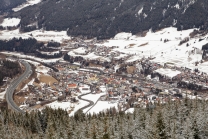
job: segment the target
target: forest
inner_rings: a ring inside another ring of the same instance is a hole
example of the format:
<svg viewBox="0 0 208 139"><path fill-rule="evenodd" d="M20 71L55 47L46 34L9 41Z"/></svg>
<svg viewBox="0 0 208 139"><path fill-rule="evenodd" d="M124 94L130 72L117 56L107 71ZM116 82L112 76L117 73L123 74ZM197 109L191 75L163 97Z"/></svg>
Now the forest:
<svg viewBox="0 0 208 139"><path fill-rule="evenodd" d="M23 32L30 31L36 29L36 27L26 26L30 24L38 21L38 28L43 28L47 30L66 30L69 36L87 36L88 38L95 37L99 39L111 38L112 37L119 32L130 32L134 34L151 29L152 31L156 31L162 28L167 27L173 26L180 30L189 29L194 27L199 28L202 30L206 30L208 28L207 24L208 18L207 16L208 12L208 0L199 0L195 1L191 0L167 0L163 1L159 0L107 0L103 1L91 0L46 0L41 3L37 5L23 9L19 12L10 14L9 16L21 17L21 29Z"/></svg>
<svg viewBox="0 0 208 139"><path fill-rule="evenodd" d="M7 60L0 60L0 85L2 85L4 77L8 77L12 78L18 74L22 72L21 68L18 62L15 62Z"/></svg>
<svg viewBox="0 0 208 139"><path fill-rule="evenodd" d="M65 110L58 109L54 110L46 107L42 112L38 111L23 114L11 112L7 110L3 110L1 114L0 129L0 134L1 138L10 138L14 139L24 138L37 139L41 138L52 139L100 139L204 139L208 137L208 105L207 101L201 100L190 100L186 98L183 100L169 101L167 104L161 103L156 104L156 107L151 107L152 104L147 104L147 108L136 108L134 112L132 113L117 112L114 107L103 112L99 112L98 114L84 114L80 111L70 118Z"/></svg>
<svg viewBox="0 0 208 139"><path fill-rule="evenodd" d="M17 6L22 4L23 3L27 1L25 0L1 0L0 3L0 14L2 12L11 11L13 7L14 8L17 7Z"/></svg>
<svg viewBox="0 0 208 139"><path fill-rule="evenodd" d="M48 46L45 47L43 42L37 42L37 40L33 38L24 39L20 38L14 38L8 41L2 40L0 40L0 51L12 51L23 52L25 54L31 54L38 57L43 58L58 58L62 56L63 54L60 52L53 55L42 54L40 51L45 51L43 50L51 51L55 51L58 49L49 48L52 47L56 47L60 46L60 44L56 42L49 42Z"/></svg>
<svg viewBox="0 0 208 139"><path fill-rule="evenodd" d="M208 50L208 43L202 46L202 50Z"/></svg>
<svg viewBox="0 0 208 139"><path fill-rule="evenodd" d="M203 53L202 56L202 59L207 60L208 60L208 43L202 46Z"/></svg>

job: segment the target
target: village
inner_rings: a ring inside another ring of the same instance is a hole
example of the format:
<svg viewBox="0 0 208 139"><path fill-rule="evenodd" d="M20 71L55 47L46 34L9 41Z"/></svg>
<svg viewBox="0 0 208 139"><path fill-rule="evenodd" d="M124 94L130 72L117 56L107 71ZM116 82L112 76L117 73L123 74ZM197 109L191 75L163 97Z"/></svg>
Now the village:
<svg viewBox="0 0 208 139"><path fill-rule="evenodd" d="M67 110L69 115L73 115L76 111L81 110L85 113L97 113L107 109L114 108L119 111L128 111L134 108L139 107L147 108L148 107L154 108L159 103L166 103L169 101L179 101L184 98L193 99L203 99L208 100L207 92L208 90L208 81L206 69L206 62L202 57L202 49L194 47L180 46L175 45L183 39L172 38L176 40L161 41L158 37L158 44L162 47L158 50L152 47L152 43L156 43L149 41L147 44L145 38L135 38L128 34L121 34L114 37L114 39L108 41L104 40L90 39L81 38L77 37L70 40L63 40L62 46L57 48L55 52L48 53L53 54L59 52L63 53L63 57L54 59L43 59L32 56L11 52L2 52L13 56L15 60L22 59L34 66L36 75L20 90L16 90L15 101L23 111L28 111L38 109L42 109L47 106L54 108L61 108ZM174 45L164 49L168 44L174 42ZM194 45L196 41L193 38L189 43ZM177 53L184 54L177 58ZM5 80L6 84L9 84L10 80ZM48 54L47 52L39 52L41 53ZM141 39L139 43L135 41ZM207 41L203 39L204 43ZM149 47L153 48L147 49ZM173 57L176 59L171 59Z"/></svg>
<svg viewBox="0 0 208 139"><path fill-rule="evenodd" d="M70 102L68 110L71 111L79 104L81 100L79 96L83 97L92 94L98 99L90 105L88 111L85 106L79 108L85 111L86 113L93 109L98 101L104 101L110 104L115 104L116 109L120 111L125 111L130 108L139 107L153 107L158 103L166 103L169 101L176 101L184 98L195 99L208 99L206 93L208 89L208 85L207 74L198 70L199 69L191 70L185 67L178 67L167 64L162 65L152 62L152 58L142 58L138 60L128 62L128 59L135 55L128 55L117 52L111 52L111 48L107 47L93 46L88 49L88 45L75 46L75 48L67 54L70 59L58 61L50 63L54 68L58 69L59 72L55 72L51 69L46 73L56 79L58 82L53 83L53 88L49 85L44 84L42 88L35 87L31 85L29 88L31 93L27 98L25 102L26 107L21 107L26 110L29 108L38 104L46 104L50 106L50 102L58 101L59 102ZM124 56L121 58L118 56ZM91 98L88 98L90 102Z"/></svg>

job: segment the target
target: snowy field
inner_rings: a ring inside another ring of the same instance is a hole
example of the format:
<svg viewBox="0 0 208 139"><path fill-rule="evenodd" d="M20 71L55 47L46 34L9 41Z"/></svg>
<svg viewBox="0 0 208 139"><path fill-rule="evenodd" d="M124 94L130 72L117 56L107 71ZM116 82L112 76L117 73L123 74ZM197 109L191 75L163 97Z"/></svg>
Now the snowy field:
<svg viewBox="0 0 208 139"><path fill-rule="evenodd" d="M124 112L126 113L133 113L134 112L134 108L129 108L129 109Z"/></svg>
<svg viewBox="0 0 208 139"><path fill-rule="evenodd" d="M89 102L84 101L79 99L79 103L77 104L73 104L70 102L60 102L56 101L52 103L46 105L54 109L56 109L60 108L68 111L72 109L73 106L74 108L72 112L71 110L70 116L74 115L75 112L79 109L89 104L87 103ZM97 113L106 109L109 108L116 106L118 105L112 104L107 105L108 103L109 102L102 102L98 101L97 105L96 105L88 112L95 112ZM93 101L95 104L96 102L100 97L101 96L105 94L104 90L105 92L106 88L103 86L100 87L100 88L103 92L98 94L89 94L85 96L82 97L82 98ZM82 94L88 93L91 91L82 91L82 88L89 88L89 86L88 85L84 85L79 88ZM84 109L84 111L82 112L87 112L91 107ZM105 103L105 106L100 106L104 104Z"/></svg>
<svg viewBox="0 0 208 139"><path fill-rule="evenodd" d="M95 104L96 102L97 101L98 101L101 96L106 94L104 93L101 93L97 94L89 94L85 96L82 97L82 98L93 101ZM86 109L83 111L85 112L90 108Z"/></svg>
<svg viewBox="0 0 208 139"><path fill-rule="evenodd" d="M148 32L147 33L145 37L135 36L137 35L132 35L129 33L121 33L117 34L114 38L106 41L105 43L97 44L96 45L101 47L104 46L110 47L114 46L118 46L118 48L114 48L113 51L119 51L126 54L130 54L135 55L126 60L126 62L133 62L137 60L139 60L144 57L147 58L149 57L154 58L152 61L163 65L165 63L170 63L174 66L183 67L187 67L191 69L193 69L197 68L201 71L208 73L208 70L205 70L208 68L208 64L207 62L203 63L199 63L198 66L195 66L195 62L202 60L202 53L201 49L204 44L208 43L208 38L207 40L208 35L200 37L194 38L190 38L189 34L195 29L191 29L182 31L177 31L177 29L172 27L169 27L154 33L150 31ZM189 37L190 39L189 41L183 44L179 46L180 41L184 39ZM168 39L168 41L164 42L165 39ZM204 40L200 41L199 40L200 38ZM189 46L187 46L187 43L188 43Z"/></svg>
<svg viewBox="0 0 208 139"><path fill-rule="evenodd" d="M156 72L162 75L166 75L167 77L172 78L181 73L180 71L174 70L176 71L169 69L167 69L161 68L154 71L155 72Z"/></svg>
<svg viewBox="0 0 208 139"><path fill-rule="evenodd" d="M177 31L177 28L169 27L154 33L150 31L143 37L137 36L130 33L120 33L116 35L113 39L108 40L103 43L97 44L96 45L101 47L104 46L110 47L113 46L118 46L118 48L114 48L113 51L118 51L124 53L119 56L114 58L121 58L126 56L130 54L134 55L125 61L128 62L133 62L140 59L144 57L150 57L155 58L151 61L162 64L166 63L170 63L174 66L183 67L187 67L191 69L197 68L201 71L208 73L207 66L208 68L208 63L199 63L198 66L195 66L195 62L200 61L202 58L200 50L204 44L208 43L207 39L208 35L202 37L195 38L191 38L188 42L183 44L179 46L180 41L188 37L189 39L189 34L194 31L192 29L181 31ZM62 42L65 40L69 40L72 38L67 35L66 31L57 32L53 31L44 31L38 30L26 33L20 33L18 29L11 31L5 30L1 31L0 39L5 40L11 39L14 37L19 37L26 38L33 37L39 41L49 41L53 40L58 42ZM94 53L90 53L87 55L83 55L75 54L75 52L79 53L80 52L82 53L86 50L82 48L77 48L67 54L74 56L81 56L86 59L99 59L103 61L110 61L110 59L106 57L98 56ZM165 44L164 39L169 39ZM201 41L199 41L199 38L204 39ZM189 52L194 51L194 54ZM190 45L187 47L187 43Z"/></svg>
<svg viewBox="0 0 208 139"><path fill-rule="evenodd" d="M72 110L70 114L68 115L73 116L76 111L85 106L88 105L88 102L81 100L80 99L78 104L73 104L70 102L60 102L56 101L46 105L47 106L52 107L50 108L56 109L60 108L65 110L68 111L72 109L72 107L74 107L73 112ZM103 111L105 110L113 107L117 108L117 103L113 103L109 104L108 102L104 101L98 101L98 103L87 113L100 113L98 112ZM83 98L91 100L95 103L102 94L103 96L103 93L95 95L91 94L87 95L83 97ZM89 108L86 109L85 108L83 112L86 112Z"/></svg>
<svg viewBox="0 0 208 139"><path fill-rule="evenodd" d="M91 114L95 113L99 113L101 111L106 111L104 110L109 109L115 107L117 110L117 103L110 103L107 101L98 101L98 103L87 113L91 113Z"/></svg>
<svg viewBox="0 0 208 139"><path fill-rule="evenodd" d="M4 92L0 92L0 99L4 99L4 97L6 93L6 91L2 91Z"/></svg>
<svg viewBox="0 0 208 139"><path fill-rule="evenodd" d="M56 62L60 60L63 60L63 58L48 59L44 59L33 56L27 55L21 54L23 53L11 52L0 52L7 55L9 55L16 56L20 58L24 58L22 59L27 58L33 59L39 62L46 62L44 63ZM33 62L36 63L37 65L37 62Z"/></svg>
<svg viewBox="0 0 208 139"><path fill-rule="evenodd" d="M72 110L70 114L69 115L69 116L73 116L76 111L85 106L89 103L88 102L80 100L78 104L75 104L75 105L70 102L60 102L56 101L46 105L46 106L50 107L54 109L58 109L59 108L63 109L67 111L70 111L74 106L73 112Z"/></svg>
<svg viewBox="0 0 208 139"><path fill-rule="evenodd" d="M9 27L18 26L20 22L20 19L18 18L5 18L1 24L0 25L0 26L5 27Z"/></svg>
<svg viewBox="0 0 208 139"><path fill-rule="evenodd" d="M87 50L85 48L81 47L79 48L78 48L72 51L79 54L85 54L85 53Z"/></svg>
<svg viewBox="0 0 208 139"><path fill-rule="evenodd" d="M100 113L98 112L105 111L107 109L109 109L113 107L115 107L117 110L117 103L110 103L107 101L100 101L99 98L104 95L106 94L106 87L104 86L100 86L100 91L101 89L102 93L96 94L89 94L85 96L82 97L85 99L87 99L93 101L95 104L97 101L97 104L93 106L83 110L85 111L83 112L92 113L90 114L96 113Z"/></svg>
<svg viewBox="0 0 208 139"><path fill-rule="evenodd" d="M110 61L110 59L105 57L99 56L97 56L94 52L90 53L87 55L83 55L75 54L74 51L79 51L76 49L67 53L69 54L67 55L74 56L80 56L84 58L84 59L97 60L99 59L105 61Z"/></svg>
<svg viewBox="0 0 208 139"><path fill-rule="evenodd" d="M98 94L90 94L82 97L82 98L93 101L95 104L97 100L98 101L101 96L106 94L104 93L100 93Z"/></svg>
<svg viewBox="0 0 208 139"><path fill-rule="evenodd" d="M29 32L24 33L20 33L19 30L20 29L14 29L16 30L12 30L10 31L6 30L0 31L0 39L3 40L9 40L13 38L20 38L20 37L24 39L30 38L34 38L38 41L46 42L50 41L54 40L52 41L60 42L60 43L64 41L65 40L71 40L71 37L69 36L67 36L67 32L65 31L58 31L60 32L52 31L47 31L37 30Z"/></svg>
<svg viewBox="0 0 208 139"><path fill-rule="evenodd" d="M48 52L38 51L43 54L50 55L59 54L59 51L49 52Z"/></svg>
<svg viewBox="0 0 208 139"><path fill-rule="evenodd" d="M27 2L23 3L23 4L16 7L12 9L14 12L20 11L22 9L26 7L40 3L42 0L27 0Z"/></svg>

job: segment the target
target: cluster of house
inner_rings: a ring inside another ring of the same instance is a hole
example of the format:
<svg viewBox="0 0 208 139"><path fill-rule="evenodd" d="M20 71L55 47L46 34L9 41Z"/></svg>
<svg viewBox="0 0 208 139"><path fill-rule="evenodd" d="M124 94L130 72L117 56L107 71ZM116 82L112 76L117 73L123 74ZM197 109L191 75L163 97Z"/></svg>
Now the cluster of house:
<svg viewBox="0 0 208 139"><path fill-rule="evenodd" d="M98 47L92 44L97 41L97 40L86 42L82 40L75 40L78 42L70 46L73 50L72 50L75 55L71 56L77 60L72 64L59 62L54 65L53 66L60 71L58 72L49 71L48 74L56 78L60 82L54 85L55 90L47 86L37 92L44 92L40 94L42 100L50 100L57 99L60 101L65 101L78 102L77 96L84 93L93 93L95 94L102 93L106 94L103 95L101 100L111 103L117 102L119 110L124 110L130 107L145 107L149 104L152 104L160 102L165 103L170 100L176 100L184 97L195 98L205 98L202 93L200 97L195 91L208 90L208 85L207 74L201 72L197 69L193 71L187 68L181 67L177 67L166 64L162 65L151 61L151 58L143 58L131 61L127 60L134 55L129 55L116 51L111 51L117 46L107 47ZM84 55L87 55L92 52L98 56L110 59L110 61L104 61L98 58L94 59L84 58ZM84 60L92 64L87 66L82 64ZM106 90L103 92L100 88L101 86L105 86ZM76 53L79 57L76 59ZM79 58L83 56L83 58Z"/></svg>
<svg viewBox="0 0 208 139"><path fill-rule="evenodd" d="M181 87L186 88L194 90L199 90L197 91L204 90L208 90L208 75L206 73L202 72L201 72L197 69L193 70L183 67L169 66L165 64L164 67L166 69L168 69L168 73L162 72L157 72L157 69L153 71L156 71L156 72L153 72L152 76L158 75L160 78L160 80L168 82L177 82L180 88ZM162 69L161 66L158 66L158 68ZM168 76L169 75L171 76Z"/></svg>
<svg viewBox="0 0 208 139"><path fill-rule="evenodd" d="M180 87L188 89L200 91L204 90L208 90L208 76L206 73L202 72L200 72L196 67L195 71L185 67L180 67L172 66L167 64L161 65L150 60L145 58L140 59L142 60L138 60L127 64L123 67L121 67L117 70L124 69L125 69L126 73L128 73L127 67L130 66L135 65L135 69L133 73L136 74L140 74L151 75L150 78L151 79L162 82L177 83L178 83L178 87Z"/></svg>
<svg viewBox="0 0 208 139"><path fill-rule="evenodd" d="M84 91L80 89L80 85L87 85L91 87L82 89L86 90L85 89L92 93L96 94L101 92L106 94L102 98L103 101L107 101L111 103L117 102L119 110L124 110L130 107L138 106L143 107L150 103L152 104L160 102L164 103L170 100L176 100L184 97L188 94L190 98L196 97L195 91L191 91L184 89L178 89L176 85L170 84L167 82L159 82L159 78L155 83L155 78L148 80L140 79L141 76L135 76L130 78L124 74L120 75L115 73L115 69L114 71L113 68L106 69L101 72L97 72L96 67L89 69L89 67L84 70L79 69L74 70L72 64L56 64L56 68L60 69L58 73L50 73L57 79L60 81L58 88L73 89L75 93ZM136 66L144 73L146 69L150 68L154 71L162 67L161 65L149 62L145 61L141 62L141 66ZM101 86L105 86L106 90L107 91L103 92L99 89ZM68 84L72 84L75 85L71 88ZM142 75L142 72L138 72L137 75ZM128 73L125 74L128 75Z"/></svg>
<svg viewBox="0 0 208 139"><path fill-rule="evenodd" d="M206 96L200 96L194 91L190 91L186 89L178 89L177 84L175 85L168 83L170 79L169 77L158 72L149 72L152 73L157 73L163 77L161 78L167 78L167 81L163 80L160 83L160 77L151 78L147 79L141 78L148 68L151 67L152 71L156 71L161 68L161 65L142 61L140 66L136 66L138 73L133 73L138 76L129 77L127 72L123 74L116 74L113 68L106 69L101 72L94 67L90 68L82 68L78 65L72 65L67 63L63 64L57 63L54 65L60 72L55 72L51 70L47 73L57 79L60 82L52 84L55 86L53 88L48 85L43 85L42 88L29 85L29 93L24 103L29 106L33 106L37 104L46 104L56 100L63 102L65 101L69 101L72 103L76 103L80 100L77 97L82 94L87 93L97 94L102 93L104 94L101 99L110 103L117 103L118 109L121 110L125 110L131 107L145 107L150 105L153 106L158 102L165 103L170 100L177 100L188 96L190 98L206 98ZM107 89L104 91L100 90L101 86L103 86ZM178 77L184 71L180 71L180 73L172 78ZM162 67L165 68L170 68L172 67ZM197 76L193 74L192 76ZM174 67L171 69L174 70Z"/></svg>
<svg viewBox="0 0 208 139"><path fill-rule="evenodd" d="M25 105L29 107L39 104L43 104L42 105L50 102L54 100L56 100L63 95L63 93L50 87L50 86L45 84L41 87L40 87L32 85L28 85L28 90L23 91L19 92L22 93L17 95L24 95L28 96L24 98L26 98L23 104L21 105Z"/></svg>

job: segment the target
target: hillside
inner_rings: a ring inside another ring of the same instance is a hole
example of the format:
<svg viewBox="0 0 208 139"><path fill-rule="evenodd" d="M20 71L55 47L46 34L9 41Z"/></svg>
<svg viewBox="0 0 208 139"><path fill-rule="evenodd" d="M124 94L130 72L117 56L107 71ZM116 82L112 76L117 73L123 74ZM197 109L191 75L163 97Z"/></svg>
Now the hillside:
<svg viewBox="0 0 208 139"><path fill-rule="evenodd" d="M0 3L0 14L2 12L11 11L11 9L27 1L25 0L1 0Z"/></svg>
<svg viewBox="0 0 208 139"><path fill-rule="evenodd" d="M23 9L19 12L12 14L11 16L21 17L21 31L30 31L36 29L36 27L41 28L48 30L67 30L69 35L76 36L80 35L89 37L108 38L112 37L119 32L130 32L134 34L143 31L150 29L154 31L166 27L172 26L177 27L178 30L191 28L195 27L203 29L207 29L207 16L208 0L167 0L163 1L159 0L109 0L102 1L92 0L80 0L76 1L70 0L45 0L38 4L31 7L31 6Z"/></svg>
<svg viewBox="0 0 208 139"><path fill-rule="evenodd" d="M165 105L159 104L154 108L149 104L146 109L137 108L132 114L130 113L126 114L121 112L117 113L115 109L111 109L105 112L101 112L98 114L88 115L84 115L80 112L73 117L68 117L67 112L60 109L54 110L47 108L41 112L33 112L29 114L28 113L23 115L6 111L2 112L2 119L0 127L1 138L37 138L35 139L44 138L48 138L52 139L61 138L66 139L64 138L76 139L78 138L85 139L152 139L203 139L208 137L208 128L207 124L208 120L208 112L207 101L192 100L184 99L183 101L179 101L171 102Z"/></svg>

